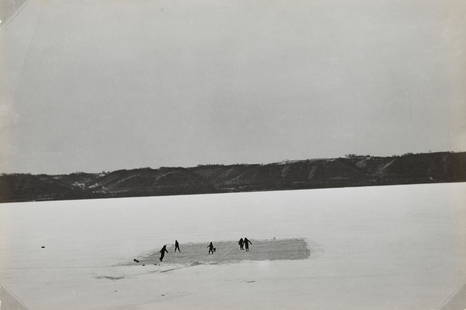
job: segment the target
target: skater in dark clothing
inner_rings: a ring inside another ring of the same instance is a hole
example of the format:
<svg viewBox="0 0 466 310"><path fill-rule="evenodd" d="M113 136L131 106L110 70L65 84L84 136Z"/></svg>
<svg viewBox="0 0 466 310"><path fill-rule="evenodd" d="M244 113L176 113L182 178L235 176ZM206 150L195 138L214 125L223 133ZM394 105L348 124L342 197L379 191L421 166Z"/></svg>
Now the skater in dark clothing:
<svg viewBox="0 0 466 310"><path fill-rule="evenodd" d="M175 254L178 249L178 252L182 252L180 250L179 244L177 240L175 240L175 248L174 250Z"/></svg>
<svg viewBox="0 0 466 310"><path fill-rule="evenodd" d="M166 245L164 245L160 251L160 255L161 254L159 261L160 259L160 262L162 262L166 252L167 254L168 252L167 248L166 250Z"/></svg>
<svg viewBox="0 0 466 310"><path fill-rule="evenodd" d="M241 250L245 249L244 248L244 242L242 237L238 242L240 249Z"/></svg>
<svg viewBox="0 0 466 310"><path fill-rule="evenodd" d="M244 246L246 251L249 251L249 244L253 245L252 244L252 242L245 237L244 240Z"/></svg>
<svg viewBox="0 0 466 310"><path fill-rule="evenodd" d="M214 254L215 250L216 251L215 247L214 247L212 242L210 242L208 246L209 250L209 254Z"/></svg>

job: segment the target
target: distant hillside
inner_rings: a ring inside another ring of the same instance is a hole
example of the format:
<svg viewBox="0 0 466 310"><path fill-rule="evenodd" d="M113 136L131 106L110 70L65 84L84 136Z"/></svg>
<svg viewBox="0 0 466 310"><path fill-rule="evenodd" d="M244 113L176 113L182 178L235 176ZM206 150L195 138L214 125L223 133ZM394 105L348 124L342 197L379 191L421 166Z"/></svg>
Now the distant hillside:
<svg viewBox="0 0 466 310"><path fill-rule="evenodd" d="M64 175L56 175L6 174L0 175L0 202L97 198L215 193L322 188L400 184L458 182L466 181L466 153L438 152L439 153L406 154L401 156L381 157L351 155L341 158L302 160L298 161L264 164L208 165L186 168L175 167L154 169L148 168L115 171L106 173L76 173Z"/></svg>

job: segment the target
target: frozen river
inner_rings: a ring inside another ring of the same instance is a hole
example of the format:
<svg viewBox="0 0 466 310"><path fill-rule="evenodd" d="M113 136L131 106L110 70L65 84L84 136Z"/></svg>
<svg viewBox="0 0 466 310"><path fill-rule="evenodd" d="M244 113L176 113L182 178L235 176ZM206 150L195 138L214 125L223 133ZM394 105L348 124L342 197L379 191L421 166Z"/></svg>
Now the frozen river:
<svg viewBox="0 0 466 310"><path fill-rule="evenodd" d="M414 185L226 194L21 203L0 204L0 284L29 309L335 309L447 309L450 301L466 282L466 183ZM305 238L310 249L310 258L301 260L253 261L216 265L201 265L176 269L168 265L125 266L121 264L178 240L182 243L235 240L245 236L254 239L268 239Z"/></svg>

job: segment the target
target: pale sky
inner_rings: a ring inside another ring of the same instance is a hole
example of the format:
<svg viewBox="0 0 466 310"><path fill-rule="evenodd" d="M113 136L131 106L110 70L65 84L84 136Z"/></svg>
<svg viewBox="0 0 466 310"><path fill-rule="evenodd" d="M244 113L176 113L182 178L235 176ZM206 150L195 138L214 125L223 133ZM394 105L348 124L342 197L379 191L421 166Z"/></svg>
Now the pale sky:
<svg viewBox="0 0 466 310"><path fill-rule="evenodd" d="M433 151L466 150L466 3L462 0L277 0L28 0L18 15L0 25L0 86L0 172L60 173L78 171L92 172L136 167L185 166L212 163L262 163L298 159L341 156L349 153L383 155Z"/></svg>

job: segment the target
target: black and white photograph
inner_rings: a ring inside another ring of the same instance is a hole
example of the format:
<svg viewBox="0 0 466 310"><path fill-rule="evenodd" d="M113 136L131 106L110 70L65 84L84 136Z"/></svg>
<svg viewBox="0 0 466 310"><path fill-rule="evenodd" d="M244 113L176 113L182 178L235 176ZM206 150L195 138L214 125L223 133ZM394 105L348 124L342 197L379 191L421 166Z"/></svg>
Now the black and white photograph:
<svg viewBox="0 0 466 310"><path fill-rule="evenodd" d="M220 309L261 310L277 309L348 310L466 310L466 1L457 0L0 0L0 310Z"/></svg>

